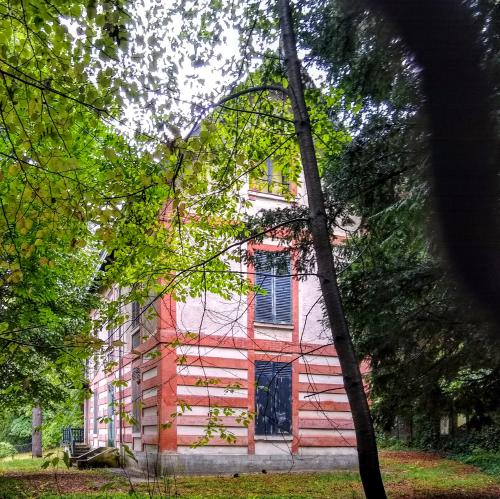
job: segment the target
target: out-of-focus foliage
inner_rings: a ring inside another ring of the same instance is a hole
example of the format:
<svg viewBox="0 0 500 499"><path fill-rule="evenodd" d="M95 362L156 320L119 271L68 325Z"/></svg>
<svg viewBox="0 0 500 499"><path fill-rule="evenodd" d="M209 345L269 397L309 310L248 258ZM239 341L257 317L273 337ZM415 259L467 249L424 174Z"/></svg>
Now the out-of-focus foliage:
<svg viewBox="0 0 500 499"><path fill-rule="evenodd" d="M121 207L133 193L149 188L151 162L141 160L103 119L117 116L116 90L120 82L111 82L112 70L101 62L105 54L112 58L123 40L125 13L120 2L54 2L0 2L1 53L0 58L0 259L0 391L3 401L21 405L34 397L44 399L58 398L60 390L53 382L60 375L60 384L83 388L83 359L94 349L88 312L98 301L88 292L98 269L100 251L105 249L107 232L123 215Z"/></svg>
<svg viewBox="0 0 500 499"><path fill-rule="evenodd" d="M330 117L334 127L343 126L352 133L352 141L343 143L341 150L325 147L323 178L331 231L340 226L347 230L348 238L337 250L342 296L359 357L371 361L369 383L373 411L380 428L391 429L397 417L414 422L413 432L432 433L435 443L442 415L451 416L452 426L458 413L468 414L469 427L491 423L493 414L500 409L497 394L500 389L500 347L498 334L456 283L438 249L439 236L433 222L435 218L429 199L426 172L428 157L427 135L418 68L395 30L361 1L326 0L312 6L308 1L300 2L299 40L306 53L306 66L320 67L324 75L323 88L331 87L342 93L342 106L332 107ZM289 236L299 250L301 271L315 270L309 240L303 237L305 211L293 207L264 213L251 221L257 230L292 219ZM485 50L484 64L493 72L498 72L500 10L497 1L470 2L468 7L483 27Z"/></svg>
<svg viewBox="0 0 500 499"><path fill-rule="evenodd" d="M353 123L357 131L353 140L340 156L332 156L325 175L325 189L342 211L357 217L357 226L341 252L347 264L341 276L342 294L360 358L367 358L371 361L370 388L375 415L383 428L389 429L397 416L430 421L438 434L441 415L467 414L480 425L490 421L489 413L499 409L497 394L500 389L500 347L498 334L457 285L436 247L439 237L434 228L434 215L429 203L425 170L428 159L423 98L419 90L418 68L393 29L375 14L367 11L364 2L328 2L305 20L303 34L305 41L311 48L311 57L327 70L331 84L341 85L362 106ZM500 11L497 2L470 2L471 11L483 25L487 49L484 63L493 71L498 71Z"/></svg>
<svg viewBox="0 0 500 499"><path fill-rule="evenodd" d="M43 422L41 429L42 433L42 440L44 449L54 448L59 446L61 442L63 429L67 427L82 427L83 423L80 399L76 390L72 391L66 390L59 397L61 401L44 401L44 407L42 416ZM32 429L32 401L28 401L24 407L17 406L12 410L3 411L1 415L0 424L1 430L0 435L0 439L12 445L22 447L31 443Z"/></svg>
<svg viewBox="0 0 500 499"><path fill-rule="evenodd" d="M16 454L16 450L14 446L10 443L8 442L0 441L0 458L2 458L15 455Z"/></svg>
<svg viewBox="0 0 500 499"><path fill-rule="evenodd" d="M107 344L95 336L96 330L112 330L125 320L122 305L135 299L145 304L151 297L168 293L180 300L209 291L225 297L244 292L247 281L236 273L227 273L230 262L239 258L238 254L224 251L242 232L241 214L246 202L239 196L250 172L257 170L267 154L273 153L276 164L294 181L298 170L287 160L295 152L289 123L249 112L243 117L224 105L207 117L210 106L199 116L191 134L184 133L175 125L185 121L163 113L169 106L168 99L176 94L174 52L167 56L159 73L154 67L165 53L155 45L156 38L144 35L152 26L127 3L94 0L69 2L0 2L1 55L0 66L0 397L12 407L63 399L67 389L87 390L84 369L87 357ZM267 112L279 106L274 97L263 91L258 98L243 97L231 103ZM129 116L134 106L157 111L156 128L134 128L138 120ZM125 290L117 303L103 301L98 292L113 283ZM158 75L172 77L165 94L158 82ZM278 140L285 140L285 145L274 153L267 149ZM207 47L208 23L216 18L203 20ZM158 5L150 12L165 13ZM98 310L91 320L90 309ZM189 11L183 15L189 25ZM220 26L210 33L222 32Z"/></svg>

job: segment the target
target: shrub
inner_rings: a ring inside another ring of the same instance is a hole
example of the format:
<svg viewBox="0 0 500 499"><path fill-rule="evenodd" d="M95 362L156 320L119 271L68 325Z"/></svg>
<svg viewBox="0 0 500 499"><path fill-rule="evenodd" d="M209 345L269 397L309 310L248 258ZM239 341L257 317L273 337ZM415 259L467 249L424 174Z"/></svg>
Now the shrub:
<svg viewBox="0 0 500 499"><path fill-rule="evenodd" d="M408 449L408 445L400 439L394 436L389 435L384 433L377 434L377 444L380 449L391 450L404 450Z"/></svg>
<svg viewBox="0 0 500 499"><path fill-rule="evenodd" d="M477 450L470 455L464 455L458 456L458 459L463 462L475 466L485 472L489 474L500 478L500 452L482 451Z"/></svg>
<svg viewBox="0 0 500 499"><path fill-rule="evenodd" d="M15 455L17 452L15 448L11 443L7 442L0 442L0 458L2 458Z"/></svg>
<svg viewBox="0 0 500 499"><path fill-rule="evenodd" d="M460 429L454 436L442 437L438 449L455 454L469 454L478 451L487 451L494 452L500 449L500 425L486 426L479 430L470 430Z"/></svg>

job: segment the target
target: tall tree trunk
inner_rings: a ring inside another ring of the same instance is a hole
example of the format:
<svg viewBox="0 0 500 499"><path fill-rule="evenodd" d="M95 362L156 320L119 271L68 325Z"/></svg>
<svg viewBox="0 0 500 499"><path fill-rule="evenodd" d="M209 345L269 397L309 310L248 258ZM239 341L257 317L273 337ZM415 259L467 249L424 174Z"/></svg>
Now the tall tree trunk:
<svg viewBox="0 0 500 499"><path fill-rule="evenodd" d="M337 282L335 265L328 227L324 199L318 169L309 116L305 102L299 61L297 55L296 43L289 0L279 0L280 21L282 45L288 74L289 88L307 191L310 216L310 226L322 293L334 342L342 370L345 387L352 413L356 435L360 474L366 497L380 499L386 497L380 471L374 430L360 370L344 314Z"/></svg>
<svg viewBox="0 0 500 499"><path fill-rule="evenodd" d="M42 432L41 428L42 424L42 408L38 405L32 409L32 457L42 457Z"/></svg>

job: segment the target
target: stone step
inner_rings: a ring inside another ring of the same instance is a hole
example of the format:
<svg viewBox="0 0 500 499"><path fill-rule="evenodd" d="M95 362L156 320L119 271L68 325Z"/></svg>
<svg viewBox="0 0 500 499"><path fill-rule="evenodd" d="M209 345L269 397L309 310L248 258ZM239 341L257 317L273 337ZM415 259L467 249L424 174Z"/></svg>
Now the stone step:
<svg viewBox="0 0 500 499"><path fill-rule="evenodd" d="M117 467L119 463L118 458L118 449L111 447L100 447L94 449L80 459L76 459L75 461L79 469L91 468L96 467Z"/></svg>
<svg viewBox="0 0 500 499"><path fill-rule="evenodd" d="M72 457L79 456L83 454L85 454L90 451L90 447L88 446L82 446L80 447L76 447L73 453L72 452Z"/></svg>

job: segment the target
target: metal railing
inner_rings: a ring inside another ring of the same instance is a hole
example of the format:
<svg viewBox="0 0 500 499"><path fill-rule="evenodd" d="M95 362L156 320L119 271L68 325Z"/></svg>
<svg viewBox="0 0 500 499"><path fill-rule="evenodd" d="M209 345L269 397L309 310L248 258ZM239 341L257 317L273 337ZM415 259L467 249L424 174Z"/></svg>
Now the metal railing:
<svg viewBox="0 0 500 499"><path fill-rule="evenodd" d="M63 434L62 443L68 445L72 456L75 454L76 444L84 442L84 428L73 428L69 427L63 429Z"/></svg>

